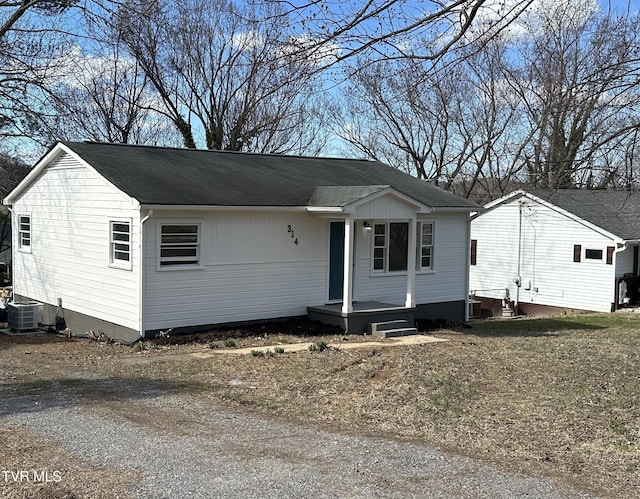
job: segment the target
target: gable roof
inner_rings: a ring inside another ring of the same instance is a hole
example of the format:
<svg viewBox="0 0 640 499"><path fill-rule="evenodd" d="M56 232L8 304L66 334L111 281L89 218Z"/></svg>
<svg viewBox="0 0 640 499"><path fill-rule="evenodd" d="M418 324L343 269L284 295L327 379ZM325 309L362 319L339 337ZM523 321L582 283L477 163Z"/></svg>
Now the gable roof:
<svg viewBox="0 0 640 499"><path fill-rule="evenodd" d="M83 142L62 142L56 146L71 153L89 165L120 190L139 201L143 205L220 206L308 206L315 192L314 202L349 202L390 186L402 193L432 208L456 208L470 211L480 209L478 205L379 162L364 160L259 154ZM341 191L316 189L331 186L349 187Z"/></svg>
<svg viewBox="0 0 640 499"><path fill-rule="evenodd" d="M623 240L629 241L640 239L640 192L605 190L591 190L559 189L557 190L543 190L517 191L485 206L489 209L515 197L527 196L537 198L553 205Z"/></svg>

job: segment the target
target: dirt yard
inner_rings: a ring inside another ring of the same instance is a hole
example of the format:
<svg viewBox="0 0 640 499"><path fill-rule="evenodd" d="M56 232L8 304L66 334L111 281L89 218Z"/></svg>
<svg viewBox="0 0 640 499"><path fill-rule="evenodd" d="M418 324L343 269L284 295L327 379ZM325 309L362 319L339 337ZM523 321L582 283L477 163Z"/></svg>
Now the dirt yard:
<svg viewBox="0 0 640 499"><path fill-rule="evenodd" d="M111 413L148 428L171 428L185 413L141 411L135 397L150 390L167 394L187 394L203 404L278 421L299 423L352 435L374 435L433 446L455 454L479 459L507 472L536 477L551 477L573 489L607 497L635 497L640 489L640 383L640 314L616 314L475 323L472 329L435 331L428 334L448 341L434 344L350 349L339 347L372 339L368 337L340 335L337 331L297 322L239 330L218 331L190 337L172 337L139 343L132 347L50 335L21 337L0 335L0 391L4 397L23 398L36 405L39 397L51 397L52 393L81 395L84 406L101 414ZM28 427L6 423L0 407L0 444L3 470L52 469L55 462L70 477L62 488L0 482L0 492L10 491L13 497L96 497L95 490L109 490L113 497L126 497L126 489L139 478L132 471L114 475L105 469L93 468ZM315 348L295 353L280 353L279 344L310 342ZM256 348L246 355L229 355L235 348Z"/></svg>

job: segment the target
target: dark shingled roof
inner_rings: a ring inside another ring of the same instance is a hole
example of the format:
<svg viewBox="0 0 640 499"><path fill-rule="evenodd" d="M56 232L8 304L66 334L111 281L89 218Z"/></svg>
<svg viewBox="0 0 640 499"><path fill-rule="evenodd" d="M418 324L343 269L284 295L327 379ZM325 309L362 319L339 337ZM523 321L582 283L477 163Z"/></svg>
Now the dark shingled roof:
<svg viewBox="0 0 640 499"><path fill-rule="evenodd" d="M308 206L317 188L324 186L350 186L359 188L340 192L322 190L316 195L315 202L339 201L345 204L357 199L368 192L374 192L384 186L391 186L406 195L434 208L460 208L475 210L480 206L378 162L363 160L258 154L82 142L62 142L119 189L146 205L255 206Z"/></svg>
<svg viewBox="0 0 640 499"><path fill-rule="evenodd" d="M640 193L635 192L604 190L531 190L531 194L565 210L625 240L631 240L640 239Z"/></svg>

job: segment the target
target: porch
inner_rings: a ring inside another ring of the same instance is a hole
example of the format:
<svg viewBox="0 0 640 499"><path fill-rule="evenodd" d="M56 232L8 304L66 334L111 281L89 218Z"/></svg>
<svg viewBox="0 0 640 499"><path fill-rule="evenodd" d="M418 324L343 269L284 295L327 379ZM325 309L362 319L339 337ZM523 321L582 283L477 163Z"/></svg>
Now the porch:
<svg viewBox="0 0 640 499"><path fill-rule="evenodd" d="M336 325L343 328L346 332L354 334L367 334L369 324L390 321L405 321L409 326L413 326L414 320L415 307L407 307L403 305L392 304L374 301L354 301L350 311L344 311L343 303L337 303L307 307L307 315L310 320L316 320L328 324Z"/></svg>

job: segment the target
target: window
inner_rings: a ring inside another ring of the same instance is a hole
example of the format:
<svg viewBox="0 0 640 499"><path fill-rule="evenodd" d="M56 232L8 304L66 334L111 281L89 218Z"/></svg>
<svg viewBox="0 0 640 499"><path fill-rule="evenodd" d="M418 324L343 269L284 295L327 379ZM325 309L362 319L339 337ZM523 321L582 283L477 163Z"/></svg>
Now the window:
<svg viewBox="0 0 640 499"><path fill-rule="evenodd" d="M183 266L198 266L200 255L200 228L199 224L191 223L187 224L177 223L172 223L168 224L161 224L160 235L160 267Z"/></svg>
<svg viewBox="0 0 640 499"><path fill-rule="evenodd" d="M582 254L582 245L574 245L574 262L580 262L582 255L585 261L598 262L604 262L609 265L613 265L613 259L615 251L615 246L606 246L606 261L605 258L605 250L601 249L587 248L584 249L584 253Z"/></svg>
<svg viewBox="0 0 640 499"><path fill-rule="evenodd" d="M110 221L110 264L114 266L126 268L131 268L131 221Z"/></svg>
<svg viewBox="0 0 640 499"><path fill-rule="evenodd" d="M387 233L386 224L374 224L374 238L373 261L373 271L384 271L386 267L387 239Z"/></svg>
<svg viewBox="0 0 640 499"><path fill-rule="evenodd" d="M31 223L30 216L24 215L19 215L18 220L18 246L20 250L30 252L31 250Z"/></svg>
<svg viewBox="0 0 640 499"><path fill-rule="evenodd" d="M377 272L387 272L406 271L408 260L408 223L404 222L390 222L388 223L374 223L373 253L373 270Z"/></svg>
<svg viewBox="0 0 640 499"><path fill-rule="evenodd" d="M584 256L585 260L596 260L601 261L603 258L603 250L599 249L587 249L589 248L585 249L585 254Z"/></svg>
<svg viewBox="0 0 640 499"><path fill-rule="evenodd" d="M418 242L419 254L418 268L424 270L431 270L433 267L433 251L434 247L433 243L434 225L432 222L422 222L418 224L419 230L419 238Z"/></svg>

